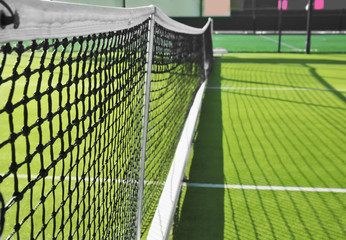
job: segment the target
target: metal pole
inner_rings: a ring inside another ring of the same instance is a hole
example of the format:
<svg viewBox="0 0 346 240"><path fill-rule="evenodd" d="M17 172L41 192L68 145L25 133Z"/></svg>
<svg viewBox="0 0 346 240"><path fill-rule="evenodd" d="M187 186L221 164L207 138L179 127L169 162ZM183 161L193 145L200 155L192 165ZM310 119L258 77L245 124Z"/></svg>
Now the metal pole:
<svg viewBox="0 0 346 240"><path fill-rule="evenodd" d="M210 25L211 23L211 32L210 30L211 38L211 43L213 43L213 39L214 29L214 22L212 18L210 18L211 22Z"/></svg>
<svg viewBox="0 0 346 240"><path fill-rule="evenodd" d="M149 107L150 96L151 74L152 64L153 50L154 30L155 16L154 12L151 16L150 20L147 51L147 69L144 90L145 88L144 97L144 105L143 124L142 141L141 150L141 154L139 174L139 190L138 194L137 223L137 240L140 240L141 236L142 209L143 201L144 181L145 159L146 155L146 151L147 131L148 127Z"/></svg>
<svg viewBox="0 0 346 240"><path fill-rule="evenodd" d="M255 35L256 31L256 9L255 0L252 0L252 11L253 27L253 32Z"/></svg>
<svg viewBox="0 0 346 240"><path fill-rule="evenodd" d="M204 31L202 40L203 50L203 63L204 77L204 81L208 80L207 79L207 71L209 63L207 63L206 54L206 42L205 44L206 40L205 42L206 35L206 31L205 33Z"/></svg>
<svg viewBox="0 0 346 240"><path fill-rule="evenodd" d="M200 0L200 17L204 16L203 15L203 0Z"/></svg>
<svg viewBox="0 0 346 240"><path fill-rule="evenodd" d="M282 52L281 51L281 45L282 29L282 1L280 1L278 21L278 53Z"/></svg>
<svg viewBox="0 0 346 240"><path fill-rule="evenodd" d="M125 9L126 5L126 0L123 0L123 6Z"/></svg>
<svg viewBox="0 0 346 240"><path fill-rule="evenodd" d="M211 46L212 56L211 56L213 59L213 41L214 27L214 22L212 18L209 20L211 20L210 24L211 28L210 32L211 38ZM212 68L213 66L214 65L210 66L209 64L208 68L209 66L208 70Z"/></svg>
<svg viewBox="0 0 346 240"><path fill-rule="evenodd" d="M308 4L307 15L307 25L306 48L306 54L308 54L310 53L311 39L311 20L312 10L314 6L314 0L309 0Z"/></svg>

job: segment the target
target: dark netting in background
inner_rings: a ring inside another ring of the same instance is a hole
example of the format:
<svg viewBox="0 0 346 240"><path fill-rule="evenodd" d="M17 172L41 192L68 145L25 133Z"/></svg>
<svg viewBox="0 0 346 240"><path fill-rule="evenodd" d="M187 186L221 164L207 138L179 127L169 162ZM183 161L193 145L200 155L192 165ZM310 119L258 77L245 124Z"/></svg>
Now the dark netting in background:
<svg viewBox="0 0 346 240"><path fill-rule="evenodd" d="M151 82L150 103L146 154L143 205L142 234L146 231L151 221L156 209L167 175L169 171L180 136L187 116L194 99L195 95L201 84L205 79L204 66L203 39L203 34L197 35L192 35L174 32L166 29L155 22L154 31L153 54Z"/></svg>
<svg viewBox="0 0 346 240"><path fill-rule="evenodd" d="M142 24L129 29L119 31L72 38L39 40L28 42L11 42L0 45L0 143L1 169L0 176L1 192L5 200L5 225L2 238L41 239L71 239L94 238L99 239L134 238L136 231L139 169L143 119L144 90L148 28L148 20Z"/></svg>

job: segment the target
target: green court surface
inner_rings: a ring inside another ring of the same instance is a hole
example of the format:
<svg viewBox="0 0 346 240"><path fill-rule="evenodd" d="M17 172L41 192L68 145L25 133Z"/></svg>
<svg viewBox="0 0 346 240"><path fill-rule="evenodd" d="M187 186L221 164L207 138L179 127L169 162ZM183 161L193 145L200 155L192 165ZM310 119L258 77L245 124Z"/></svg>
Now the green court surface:
<svg viewBox="0 0 346 240"><path fill-rule="evenodd" d="M222 48L226 49L230 52L278 52L278 42L279 38L278 35L229 35L215 34L213 38L213 48ZM311 52L346 52L346 35L311 35ZM305 50L306 35L282 35L281 42L281 52L304 52Z"/></svg>
<svg viewBox="0 0 346 240"><path fill-rule="evenodd" d="M186 177L171 233L171 239L343 239L346 235L346 130L346 55L338 54L244 54L239 53L226 55L217 59L205 93L198 127L193 149L186 173ZM263 191L264 187L281 187L299 187L291 191L275 188ZM340 192L331 192L338 188Z"/></svg>

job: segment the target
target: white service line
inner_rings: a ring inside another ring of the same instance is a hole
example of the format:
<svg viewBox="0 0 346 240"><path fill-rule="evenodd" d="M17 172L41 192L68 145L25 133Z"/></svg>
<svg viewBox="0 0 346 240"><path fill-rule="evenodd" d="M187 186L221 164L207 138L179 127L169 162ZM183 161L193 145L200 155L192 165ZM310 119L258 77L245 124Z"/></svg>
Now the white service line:
<svg viewBox="0 0 346 240"><path fill-rule="evenodd" d="M275 186L267 186L245 185L241 185L219 184L197 183L193 183L187 182L189 183L183 183L183 186L191 187L208 188L215 188L230 189L234 189L255 190L262 190L283 191L290 191L311 192L325 192L342 193L346 193L346 189L344 188L331 188L309 187L297 187Z"/></svg>
<svg viewBox="0 0 346 240"><path fill-rule="evenodd" d="M211 89L226 90L263 90L282 91L322 91L341 92L345 92L346 90L346 89L328 89L310 88L297 88L293 87L289 88L278 88L274 87L272 88L268 87L264 88L252 87L222 87L208 86L207 89Z"/></svg>
<svg viewBox="0 0 346 240"><path fill-rule="evenodd" d="M281 45L283 45L298 51L303 51L303 49L297 48L291 45L285 43L281 41ZM278 43L278 40L273 39L269 37L262 35L259 36L263 38L264 38L264 39L272 41Z"/></svg>

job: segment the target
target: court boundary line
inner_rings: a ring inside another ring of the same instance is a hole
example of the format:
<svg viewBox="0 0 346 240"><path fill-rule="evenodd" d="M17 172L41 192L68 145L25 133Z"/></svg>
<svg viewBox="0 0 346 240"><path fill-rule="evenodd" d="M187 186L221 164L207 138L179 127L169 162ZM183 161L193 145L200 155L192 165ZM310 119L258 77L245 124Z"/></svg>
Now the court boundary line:
<svg viewBox="0 0 346 240"><path fill-rule="evenodd" d="M290 48L294 50L303 52L305 50L303 49L298 48L286 43L281 41L281 45L283 45ZM276 43L279 43L279 41L263 35L258 35L261 37L267 40L269 40Z"/></svg>
<svg viewBox="0 0 346 240"><path fill-rule="evenodd" d="M286 191L311 192L323 192L342 193L346 193L346 188L334 188L312 187L304 187L282 186L275 186L253 185L244 185L224 184L202 183L187 182L183 182L182 186L190 187L205 188L231 189L253 190ZM106 182L123 183L127 183L138 184L138 182L124 179L125 180L117 179L113 179L115 180L110 179L96 178L84 178L85 181L96 182ZM61 180L61 176L51 176L47 176L43 178L46 180ZM164 185L164 182L146 181L145 180L145 184L152 185L156 184L159 185ZM78 177L71 177L65 176L64 181L77 181L77 178ZM17 178L26 179L29 177L25 174L17 174ZM32 180L39 178L44 179L39 175L30 175ZM15 178L13 174L12 174L7 177L11 178ZM83 181L81 176L78 180ZM0 175L4 175L2 172Z"/></svg>
<svg viewBox="0 0 346 240"><path fill-rule="evenodd" d="M184 181L183 186L191 187L206 188L210 188L229 189L233 189L254 190L261 190L282 191L288 191L309 192L323 192L342 193L346 193L346 188L333 188L311 187L303 187L281 186L273 186L251 185L244 185L222 184L200 183L185 182Z"/></svg>
<svg viewBox="0 0 346 240"><path fill-rule="evenodd" d="M274 88L266 87L261 88L257 87L224 87L212 86L208 86L207 89L227 90L264 90L283 91L320 91L341 92L345 92L346 90L346 89L337 89L329 88L324 89L316 88L308 88L284 87L281 88L273 87Z"/></svg>

